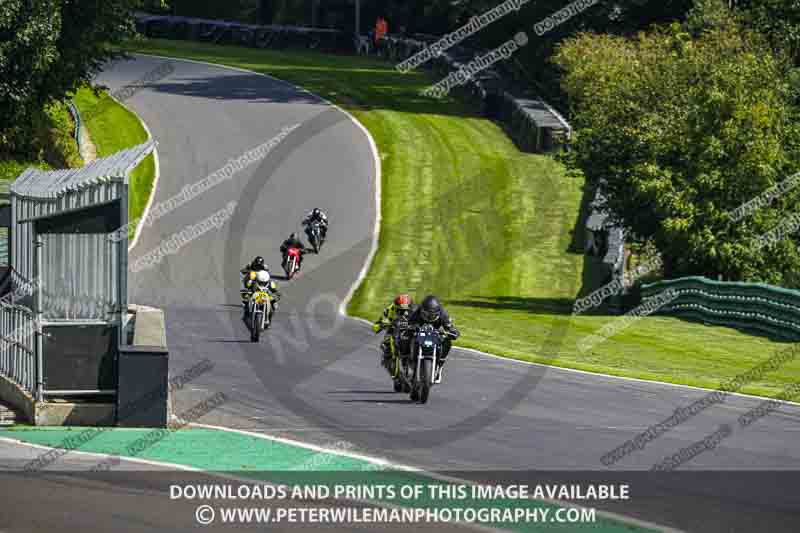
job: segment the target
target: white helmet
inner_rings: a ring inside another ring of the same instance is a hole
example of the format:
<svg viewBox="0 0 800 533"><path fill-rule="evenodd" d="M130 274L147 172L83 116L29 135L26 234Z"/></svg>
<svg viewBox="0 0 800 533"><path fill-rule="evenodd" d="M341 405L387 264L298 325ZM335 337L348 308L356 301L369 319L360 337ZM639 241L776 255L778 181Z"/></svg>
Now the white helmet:
<svg viewBox="0 0 800 533"><path fill-rule="evenodd" d="M262 286L266 286L270 281L270 275L267 271L263 270L256 273L256 280L258 284Z"/></svg>

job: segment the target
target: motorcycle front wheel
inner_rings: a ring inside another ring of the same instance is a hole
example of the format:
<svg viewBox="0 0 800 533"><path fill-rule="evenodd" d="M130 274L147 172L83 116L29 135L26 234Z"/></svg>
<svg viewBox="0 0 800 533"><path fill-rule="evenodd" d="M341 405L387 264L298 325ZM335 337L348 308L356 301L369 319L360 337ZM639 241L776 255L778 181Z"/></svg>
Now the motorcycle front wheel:
<svg viewBox="0 0 800 533"><path fill-rule="evenodd" d="M261 321L260 317L261 311L257 311L252 314L251 329L251 342L259 342L260 339Z"/></svg>
<svg viewBox="0 0 800 533"><path fill-rule="evenodd" d="M420 403L425 404L428 400L430 389L432 383L433 369L433 363L431 359L423 359L421 366L420 386L419 399Z"/></svg>

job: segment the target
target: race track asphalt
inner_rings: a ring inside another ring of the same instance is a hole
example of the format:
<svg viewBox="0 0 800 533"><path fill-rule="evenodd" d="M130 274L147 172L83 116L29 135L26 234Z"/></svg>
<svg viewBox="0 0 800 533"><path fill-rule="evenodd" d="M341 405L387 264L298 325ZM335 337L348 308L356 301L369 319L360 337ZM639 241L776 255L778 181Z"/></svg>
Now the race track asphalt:
<svg viewBox="0 0 800 533"><path fill-rule="evenodd" d="M231 400L199 422L287 437L327 446L342 446L399 463L479 479L503 479L506 473L548 470L554 476L629 475L638 499L611 510L689 531L756 531L798 531L800 500L795 494L800 471L800 408L788 406L742 429L736 419L760 400L735 396L702 412L608 468L599 461L602 455L707 393L700 390L534 366L454 349L443 384L434 388L428 405L410 404L406 395L392 393L390 379L378 365L377 338L363 322L339 315L338 308L368 257L375 220L375 165L367 136L344 113L291 85L257 74L171 59L176 70L165 78L146 85L125 103L143 119L158 142L160 177L155 202L163 201L292 125L299 124L268 156L146 227L130 256L131 264L176 232L198 222L232 202L237 202L233 216L220 227L197 238L152 268L130 274L130 302L161 307L166 313L171 373L176 374L204 357L213 360L215 368L175 395L176 412L220 390ZM257 253L264 256L274 273L280 273L278 245L291 231L300 231L299 221L313 206L326 210L332 223L328 241L318 256L309 253L300 276L289 282L279 281L284 296L274 325L258 345L250 342L238 302L238 269ZM723 424L730 424L734 434L681 467L689 471L656 478L646 472L652 465L715 432ZM113 89L141 78L167 59L139 55L135 61L115 63L99 79ZM766 478L736 471L772 471ZM559 343L558 326L554 326L551 343Z"/></svg>

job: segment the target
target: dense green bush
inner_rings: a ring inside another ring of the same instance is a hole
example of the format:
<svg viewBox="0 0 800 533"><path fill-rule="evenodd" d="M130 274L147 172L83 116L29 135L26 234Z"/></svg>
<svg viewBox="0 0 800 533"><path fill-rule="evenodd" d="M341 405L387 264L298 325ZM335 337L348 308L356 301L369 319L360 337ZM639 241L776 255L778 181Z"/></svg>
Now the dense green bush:
<svg viewBox="0 0 800 533"><path fill-rule="evenodd" d="M138 0L4 0L0 4L0 158L14 156L28 158L37 158L37 148L34 143L36 126L35 121L48 103L63 100L67 94L90 81L106 61L120 56L109 45L117 44L133 34L132 10L140 5Z"/></svg>
<svg viewBox="0 0 800 533"><path fill-rule="evenodd" d="M791 66L772 54L761 36L743 28L725 11L715 10L719 0L708 0L705 12L695 12L684 26L675 24L630 38L584 33L564 43L554 60L566 72L562 86L575 106L575 161L592 182L605 178L609 205L634 238L652 239L663 256L666 276L702 275L717 278L787 284L791 273L800 267L796 245L790 237L763 249L755 245L755 239L784 222L800 205L800 195L796 189L736 223L726 214L797 171L799 131L790 78Z"/></svg>

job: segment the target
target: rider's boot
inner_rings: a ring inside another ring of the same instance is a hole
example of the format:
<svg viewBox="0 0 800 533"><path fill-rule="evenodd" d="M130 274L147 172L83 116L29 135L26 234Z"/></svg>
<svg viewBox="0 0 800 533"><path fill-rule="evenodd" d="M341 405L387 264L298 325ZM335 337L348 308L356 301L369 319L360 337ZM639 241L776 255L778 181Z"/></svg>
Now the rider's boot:
<svg viewBox="0 0 800 533"><path fill-rule="evenodd" d="M437 360L437 366L436 371L434 375L434 383L440 383L442 378L442 370L444 365L446 361L446 359L441 359L441 358Z"/></svg>
<svg viewBox="0 0 800 533"><path fill-rule="evenodd" d="M384 341L381 345L381 356L380 363L391 375L391 351L388 342Z"/></svg>

